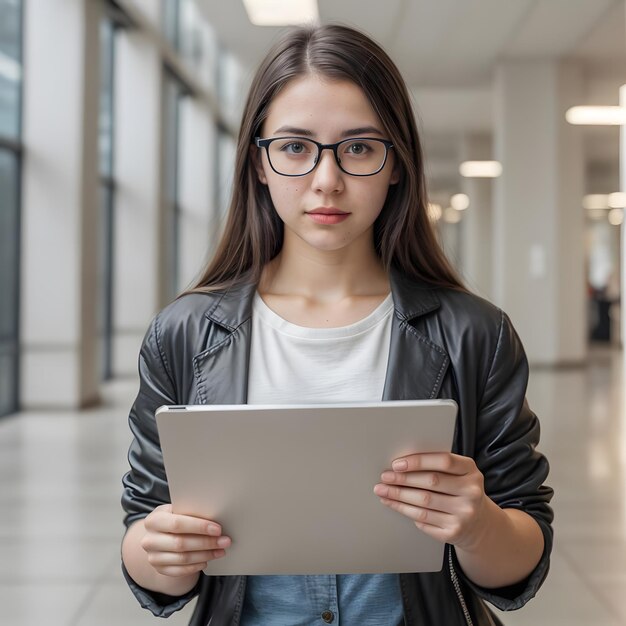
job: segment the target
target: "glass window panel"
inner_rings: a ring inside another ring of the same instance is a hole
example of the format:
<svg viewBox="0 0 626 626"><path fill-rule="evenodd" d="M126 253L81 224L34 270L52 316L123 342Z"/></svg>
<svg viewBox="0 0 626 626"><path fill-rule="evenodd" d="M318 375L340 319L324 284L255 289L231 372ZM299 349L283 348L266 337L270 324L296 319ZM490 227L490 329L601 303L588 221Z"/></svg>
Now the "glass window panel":
<svg viewBox="0 0 626 626"><path fill-rule="evenodd" d="M196 67L195 72L202 86L217 97L217 77L219 48L215 30L207 20L203 19L197 23L197 35L200 40L200 48L199 52L200 58Z"/></svg>
<svg viewBox="0 0 626 626"><path fill-rule="evenodd" d="M203 47L202 18L200 14L195 0L179 0L179 14L178 49L184 62L195 74L200 70L203 58Z"/></svg>
<svg viewBox="0 0 626 626"><path fill-rule="evenodd" d="M188 68L193 76L204 88L217 95L217 81L219 48L215 30L204 16L198 6L198 0L161 0L162 31L170 45L179 53L181 62Z"/></svg>
<svg viewBox="0 0 626 626"><path fill-rule="evenodd" d="M113 135L113 84L114 50L114 25L109 19L101 20L100 28L101 60L100 58L101 72L99 118L99 138L100 170L101 176L112 176L112 167L113 151L112 147Z"/></svg>
<svg viewBox="0 0 626 626"><path fill-rule="evenodd" d="M179 26L180 6L180 0L161 0L162 30L170 44L176 49L178 49Z"/></svg>
<svg viewBox="0 0 626 626"><path fill-rule="evenodd" d="M16 139L20 134L20 111L22 71L21 52L21 15L22 5L21 0L0 0L0 136Z"/></svg>
<svg viewBox="0 0 626 626"><path fill-rule="evenodd" d="M100 23L100 56L101 72L99 118L99 165L101 174L98 255L98 317L97 321L99 353L101 354L101 378L106 380L112 378L113 310L113 238L114 202L113 168L114 148L113 144L114 128L114 72L115 26L111 20L105 18Z"/></svg>
<svg viewBox="0 0 626 626"><path fill-rule="evenodd" d="M165 128L164 133L165 173L163 177L165 205L165 239L166 291L168 296L171 300L177 295L179 288L179 204L178 191L179 169L179 137L180 101L184 93L182 86L172 75L166 72L164 82L164 104L165 108L164 117Z"/></svg>
<svg viewBox="0 0 626 626"><path fill-rule="evenodd" d="M102 183L99 190L100 209L99 216L98 267L98 285L97 330L99 349L102 356L101 365L101 378L106 380L112 377L113 311L113 252L114 230L114 192L112 187Z"/></svg>
<svg viewBox="0 0 626 626"><path fill-rule="evenodd" d="M17 190L19 178L17 156L13 153L6 150L0 150L0 293L4 295L0 300L0 338L3 342L13 337L16 329L17 288L18 266L17 268L19 232L18 205Z"/></svg>
<svg viewBox="0 0 626 626"><path fill-rule="evenodd" d="M17 388L18 384L17 377L17 366L16 349L11 347L7 347L0 343L0 417L17 411Z"/></svg>
<svg viewBox="0 0 626 626"><path fill-rule="evenodd" d="M164 135L165 149L165 196L168 203L175 203L177 199L178 157L179 105L182 90L179 84L170 74L166 74L164 83L165 91L165 131Z"/></svg>
<svg viewBox="0 0 626 626"><path fill-rule="evenodd" d="M225 51L222 51L219 58L218 75L218 95L220 106L222 113L230 123L235 124L239 123L244 99L241 98L243 84L243 74L241 66L238 60L231 54Z"/></svg>
<svg viewBox="0 0 626 626"><path fill-rule="evenodd" d="M0 150L0 293L2 297L0 301L0 415L15 411L17 407L18 345L18 318L19 236L20 232L18 195L19 175L19 163L17 155L7 150Z"/></svg>

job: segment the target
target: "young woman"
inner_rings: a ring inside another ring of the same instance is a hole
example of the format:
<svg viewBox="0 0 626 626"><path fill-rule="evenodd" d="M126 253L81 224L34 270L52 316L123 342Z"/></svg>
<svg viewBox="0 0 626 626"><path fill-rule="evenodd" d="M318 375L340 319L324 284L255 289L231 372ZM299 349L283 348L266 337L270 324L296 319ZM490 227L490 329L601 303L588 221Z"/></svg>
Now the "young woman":
<svg viewBox="0 0 626 626"><path fill-rule="evenodd" d="M484 599L505 610L519 608L534 595L547 573L552 540L551 490L543 485L549 465L536 450L540 425L524 399L529 369L520 342L505 313L466 291L441 252L429 220L421 148L407 91L396 67L380 47L356 30L333 25L290 30L269 53L253 80L240 128L233 197L225 230L215 256L196 286L154 317L140 353L140 390L129 417L133 435L123 495L127 529L122 548L124 575L140 603L156 615L167 616L199 594L192 625L301 625L333 623L383 626L497 624ZM358 576L206 576L200 572L210 559L227 558L231 538L223 534L219 521L172 514L154 415L156 407L166 404L366 401L438 397L455 399L460 408L453 453L425 454L396 459L372 489L381 504L414 521L416 533L425 533L446 544L444 568L437 573Z"/></svg>

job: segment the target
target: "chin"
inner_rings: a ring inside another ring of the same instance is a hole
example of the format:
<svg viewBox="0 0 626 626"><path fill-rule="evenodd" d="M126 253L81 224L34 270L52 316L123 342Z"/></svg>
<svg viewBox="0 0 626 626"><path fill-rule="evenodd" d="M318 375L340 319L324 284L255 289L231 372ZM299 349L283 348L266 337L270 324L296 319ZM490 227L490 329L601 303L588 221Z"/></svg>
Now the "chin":
<svg viewBox="0 0 626 626"><path fill-rule="evenodd" d="M373 235L368 235L369 230L362 233L356 233L353 231L347 234L345 230L333 230L329 229L325 232L321 231L315 232L291 231L291 234L295 236L298 246L304 245L309 248L322 252L336 252L342 250L346 250L353 246L361 247L364 245L362 238L371 236L373 242Z"/></svg>
<svg viewBox="0 0 626 626"><path fill-rule="evenodd" d="M340 241L334 240L336 241L327 241L323 242L317 241L307 241L307 243L310 247L315 249L321 252L334 252L347 249L355 242L351 241L346 241L342 240Z"/></svg>

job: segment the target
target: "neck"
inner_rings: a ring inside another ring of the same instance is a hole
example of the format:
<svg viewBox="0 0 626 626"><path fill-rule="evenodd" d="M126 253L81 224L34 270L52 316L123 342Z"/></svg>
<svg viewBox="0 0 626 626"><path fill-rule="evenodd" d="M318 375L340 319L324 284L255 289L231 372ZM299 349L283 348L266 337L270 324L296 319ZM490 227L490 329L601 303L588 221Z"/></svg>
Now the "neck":
<svg viewBox="0 0 626 626"><path fill-rule="evenodd" d="M280 253L265 267L259 288L262 293L303 296L308 299L331 303L355 296L373 296L386 294L389 290L389 278L374 248L373 241L364 239L347 248L336 250L319 250L305 244L301 241L286 237Z"/></svg>

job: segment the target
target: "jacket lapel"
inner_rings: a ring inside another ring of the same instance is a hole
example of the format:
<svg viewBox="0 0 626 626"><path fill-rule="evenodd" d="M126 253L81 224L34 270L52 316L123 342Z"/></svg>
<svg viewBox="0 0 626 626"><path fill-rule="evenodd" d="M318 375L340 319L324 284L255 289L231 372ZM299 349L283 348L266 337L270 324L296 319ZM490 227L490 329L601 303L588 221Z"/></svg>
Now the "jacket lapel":
<svg viewBox="0 0 626 626"><path fill-rule="evenodd" d="M426 336L418 332L410 323L415 318L433 312L440 306L440 302L432 288L407 280L397 270L392 270L390 276L395 312L392 326L389 356L385 384L383 392L383 400L429 399L437 397L450 360L444 348L434 343Z"/></svg>
<svg viewBox="0 0 626 626"><path fill-rule="evenodd" d="M232 289L224 294L220 294L216 303L205 315L213 324L208 348L193 358L198 398L201 404L245 404L247 400L248 376L248 368L251 340L251 314L252 302L256 285L243 285Z"/></svg>

